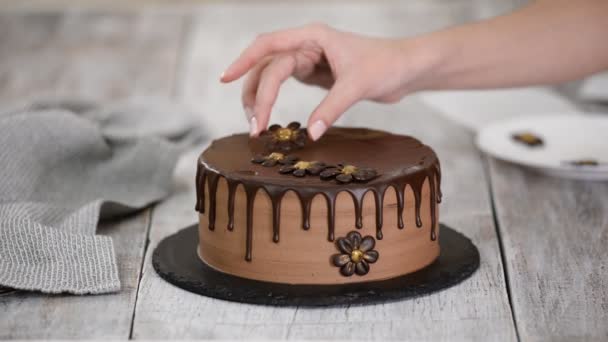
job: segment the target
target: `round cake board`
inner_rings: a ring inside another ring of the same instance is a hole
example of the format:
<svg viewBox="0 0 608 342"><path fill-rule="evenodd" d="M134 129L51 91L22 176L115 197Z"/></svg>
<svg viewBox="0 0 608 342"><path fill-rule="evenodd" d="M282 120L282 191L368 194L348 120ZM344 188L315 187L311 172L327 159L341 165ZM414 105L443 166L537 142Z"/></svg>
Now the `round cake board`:
<svg viewBox="0 0 608 342"><path fill-rule="evenodd" d="M210 297L237 302L281 306L322 306L377 303L412 298L446 289L459 283L472 275L479 268L480 258L478 250L471 240L460 233L440 223L440 239L441 253L436 261L422 270L396 278L380 281L334 285L295 285L275 283L246 279L221 272L205 264L197 255L198 233L198 225L192 225L162 240L156 248L153 255L153 267L162 278L176 286L191 292Z"/></svg>

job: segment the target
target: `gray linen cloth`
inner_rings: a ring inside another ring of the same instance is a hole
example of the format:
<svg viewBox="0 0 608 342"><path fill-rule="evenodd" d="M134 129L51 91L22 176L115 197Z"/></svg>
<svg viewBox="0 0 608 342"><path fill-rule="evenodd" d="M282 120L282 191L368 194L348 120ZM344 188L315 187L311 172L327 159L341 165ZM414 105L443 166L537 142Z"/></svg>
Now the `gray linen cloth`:
<svg viewBox="0 0 608 342"><path fill-rule="evenodd" d="M202 136L192 113L170 104L149 99L123 104L99 106L91 102L54 99L13 106L0 111L0 162L2 173L0 177L0 286L51 293L64 292L78 294L114 292L120 289L117 262L111 238L95 234L98 221L131 213L167 196L170 190L172 173L181 150L191 144L199 142Z"/></svg>

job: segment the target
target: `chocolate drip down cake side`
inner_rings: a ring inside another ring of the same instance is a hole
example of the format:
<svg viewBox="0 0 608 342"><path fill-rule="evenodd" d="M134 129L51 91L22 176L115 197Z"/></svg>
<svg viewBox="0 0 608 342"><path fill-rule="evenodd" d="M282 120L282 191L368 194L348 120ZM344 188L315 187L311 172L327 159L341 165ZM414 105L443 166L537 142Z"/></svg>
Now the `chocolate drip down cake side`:
<svg viewBox="0 0 608 342"><path fill-rule="evenodd" d="M441 200L439 160L432 149L414 138L370 129L339 127L330 128L316 143L307 139L305 130L295 122L286 127L272 126L258 138L251 138L246 134L237 134L216 140L200 155L196 179L197 201L196 208L199 213L199 240L198 255L208 266L225 273L249 279L288 284L340 284L390 279L414 272L431 264L439 255L438 205Z"/></svg>

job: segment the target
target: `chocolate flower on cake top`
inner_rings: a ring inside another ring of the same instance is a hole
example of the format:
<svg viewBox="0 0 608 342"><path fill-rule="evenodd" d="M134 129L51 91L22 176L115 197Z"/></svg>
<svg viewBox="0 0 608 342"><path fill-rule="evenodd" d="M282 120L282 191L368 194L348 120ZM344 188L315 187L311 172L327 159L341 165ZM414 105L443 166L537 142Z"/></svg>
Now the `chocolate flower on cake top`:
<svg viewBox="0 0 608 342"><path fill-rule="evenodd" d="M280 151L287 152L302 147L306 144L307 136L306 130L301 127L300 123L296 122L291 122L286 128L276 124L272 125L265 131L260 136L268 140L265 147L272 151Z"/></svg>
<svg viewBox="0 0 608 342"><path fill-rule="evenodd" d="M278 164L285 165L289 165L297 162L298 158L295 156L290 155L286 155L278 152L274 152L267 155L258 154L253 157L251 161L252 162L266 167L270 167L274 166Z"/></svg>
<svg viewBox="0 0 608 342"><path fill-rule="evenodd" d="M290 173L295 176L299 177L303 177L307 174L312 175L318 175L327 167L325 163L314 161L298 161L297 163L283 166L278 170L282 174L286 174Z"/></svg>
<svg viewBox="0 0 608 342"><path fill-rule="evenodd" d="M366 236L362 238L360 234L356 231L350 231L346 237L336 239L336 245L341 253L339 254L334 254L331 259L333 265L340 268L340 273L344 276L350 277L355 273L361 276L367 274L370 268L370 263L375 263L379 257L379 253L373 249L375 246L375 239L371 236Z"/></svg>
<svg viewBox="0 0 608 342"><path fill-rule="evenodd" d="M328 180L334 178L341 183L349 183L353 181L366 182L376 177L377 175L377 171L371 168L364 168L346 164L339 164L334 167L330 167L321 172L320 175L321 179Z"/></svg>

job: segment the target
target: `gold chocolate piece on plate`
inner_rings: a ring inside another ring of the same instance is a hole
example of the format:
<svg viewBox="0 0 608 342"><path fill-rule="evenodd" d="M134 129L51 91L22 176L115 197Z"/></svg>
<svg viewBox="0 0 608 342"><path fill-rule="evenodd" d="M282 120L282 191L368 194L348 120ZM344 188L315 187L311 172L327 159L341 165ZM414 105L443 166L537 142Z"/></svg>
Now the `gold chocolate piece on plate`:
<svg viewBox="0 0 608 342"><path fill-rule="evenodd" d="M594 159L590 158L585 158L587 159L583 159L568 161L563 162L572 166L579 167L595 167L601 165L599 164L601 163Z"/></svg>
<svg viewBox="0 0 608 342"><path fill-rule="evenodd" d="M541 146L544 144L543 139L535 134L528 132L523 132L521 133L516 133L512 135L512 139L520 143L522 143L528 146L533 147Z"/></svg>

